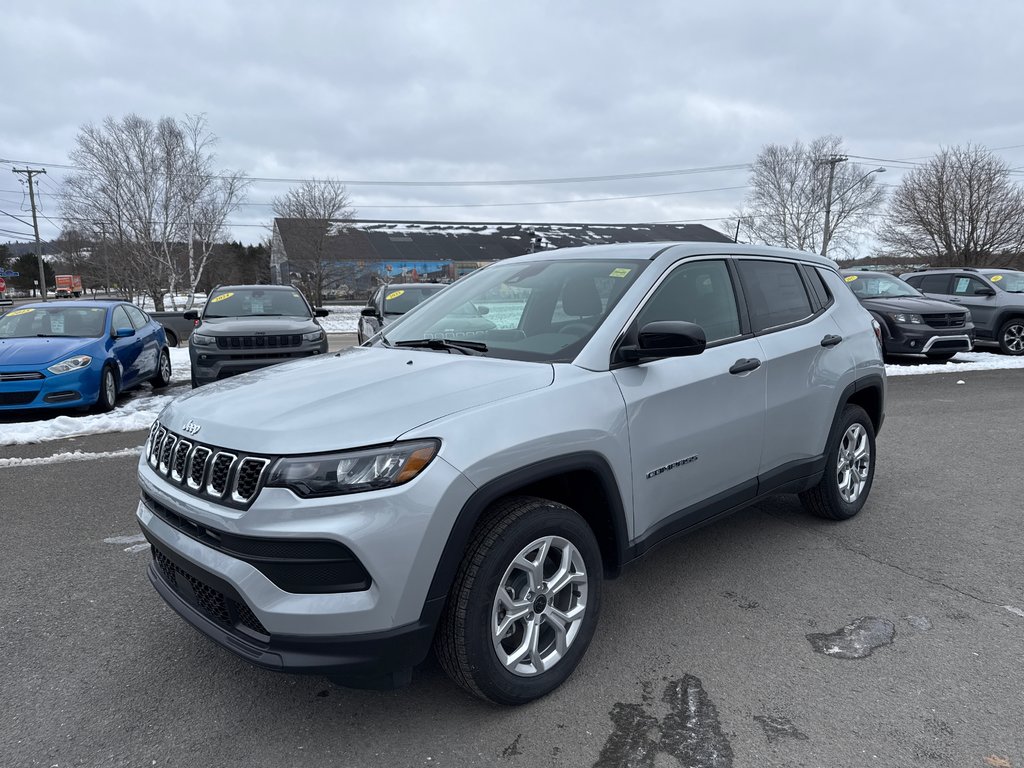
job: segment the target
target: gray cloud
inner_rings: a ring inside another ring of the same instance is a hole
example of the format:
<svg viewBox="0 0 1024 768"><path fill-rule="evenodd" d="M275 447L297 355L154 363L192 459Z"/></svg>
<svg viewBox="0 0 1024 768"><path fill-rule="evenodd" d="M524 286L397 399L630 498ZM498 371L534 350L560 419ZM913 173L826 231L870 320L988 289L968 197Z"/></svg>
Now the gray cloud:
<svg viewBox="0 0 1024 768"><path fill-rule="evenodd" d="M1024 7L1011 0L968 5L960 2L649 2L632 4L570 0L557 3L381 2L129 2L5 4L0 13L7 76L0 111L0 157L64 163L80 124L134 111L151 118L204 111L220 139L219 162L257 176L298 177L333 175L349 179L479 179L581 176L744 163L762 146L836 132L852 153L895 158L928 155L941 145L974 141L994 147L1024 144L1024 111L1016 81L1024 58L1011 38L1024 20ZM355 204L363 217L471 220L635 221L724 217L741 202L743 190L579 204L483 208L384 208L379 206L564 200L743 186L744 170L667 178L533 187L439 189L352 187ZM251 226L269 220L267 202L287 185L260 182L234 221ZM0 168L0 209L21 205L18 181ZM54 216L56 171L43 189L44 212ZM259 228L238 226L234 233L245 241L259 238ZM1012 163L1024 161L1024 149L1003 151ZM899 181L895 167L884 181Z"/></svg>

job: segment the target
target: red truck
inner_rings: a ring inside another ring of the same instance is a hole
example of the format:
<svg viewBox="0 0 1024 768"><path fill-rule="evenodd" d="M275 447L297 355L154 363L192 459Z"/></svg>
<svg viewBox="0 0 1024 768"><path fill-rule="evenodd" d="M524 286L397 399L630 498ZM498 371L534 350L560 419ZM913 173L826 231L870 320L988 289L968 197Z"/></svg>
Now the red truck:
<svg viewBox="0 0 1024 768"><path fill-rule="evenodd" d="M81 277L78 275L55 275L55 294L57 298L68 298L73 297L78 298L82 296L83 290Z"/></svg>

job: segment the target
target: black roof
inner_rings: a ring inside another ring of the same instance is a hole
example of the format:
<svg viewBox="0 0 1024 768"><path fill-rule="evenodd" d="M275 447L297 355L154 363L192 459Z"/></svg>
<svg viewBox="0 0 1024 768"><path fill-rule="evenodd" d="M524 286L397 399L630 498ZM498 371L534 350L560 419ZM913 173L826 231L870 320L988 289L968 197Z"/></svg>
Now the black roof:
<svg viewBox="0 0 1024 768"><path fill-rule="evenodd" d="M352 220L330 222L325 244L327 258L340 261L493 261L547 249L599 244L672 241L733 242L727 235L700 224L630 224L471 222ZM324 224L318 220L276 218L275 226L289 259L301 259L301 251L318 238Z"/></svg>

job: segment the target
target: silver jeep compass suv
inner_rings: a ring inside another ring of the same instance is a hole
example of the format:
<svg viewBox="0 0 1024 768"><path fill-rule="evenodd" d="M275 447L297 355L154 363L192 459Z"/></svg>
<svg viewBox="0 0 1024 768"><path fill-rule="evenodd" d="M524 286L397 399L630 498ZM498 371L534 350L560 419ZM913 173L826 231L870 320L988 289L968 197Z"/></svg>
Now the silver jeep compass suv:
<svg viewBox="0 0 1024 768"><path fill-rule="evenodd" d="M263 668L323 674L350 685L378 686L405 683L433 645L443 667L465 689L490 701L517 705L548 693L571 676L595 632L604 580L669 536L686 532L773 493L798 493L812 513L839 520L858 514L869 495L875 466L875 435L882 424L885 386L878 329L827 259L797 252L733 244L663 243L571 248L505 260L466 276L356 348L249 373L193 392L167 406L152 430L138 468L142 494L137 516L154 554L148 575L159 593L184 619L227 649Z"/></svg>

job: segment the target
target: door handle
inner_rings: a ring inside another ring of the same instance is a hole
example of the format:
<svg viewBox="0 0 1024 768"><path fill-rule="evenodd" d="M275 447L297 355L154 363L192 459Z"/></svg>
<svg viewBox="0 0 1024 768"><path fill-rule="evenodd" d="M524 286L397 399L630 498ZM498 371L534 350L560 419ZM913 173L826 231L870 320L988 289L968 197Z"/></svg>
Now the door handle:
<svg viewBox="0 0 1024 768"><path fill-rule="evenodd" d="M749 372L755 370L761 366L761 360L754 358L750 358L748 359L739 359L730 367L729 372L731 374L740 374Z"/></svg>
<svg viewBox="0 0 1024 768"><path fill-rule="evenodd" d="M833 347L837 345L843 341L843 337L836 335L828 334L821 340L820 345L826 348Z"/></svg>
<svg viewBox="0 0 1024 768"><path fill-rule="evenodd" d="M950 296L943 299L953 303L962 303L962 299L957 297Z"/></svg>

